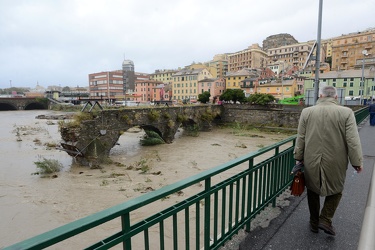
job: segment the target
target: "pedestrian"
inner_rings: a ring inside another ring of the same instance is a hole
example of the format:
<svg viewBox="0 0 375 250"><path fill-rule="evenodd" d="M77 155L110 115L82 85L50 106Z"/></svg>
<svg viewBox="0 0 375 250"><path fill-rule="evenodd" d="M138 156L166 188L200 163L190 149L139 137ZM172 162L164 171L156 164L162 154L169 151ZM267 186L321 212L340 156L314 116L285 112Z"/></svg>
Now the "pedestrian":
<svg viewBox="0 0 375 250"><path fill-rule="evenodd" d="M369 106L370 120L370 124L371 126L375 126L375 104L374 102Z"/></svg>
<svg viewBox="0 0 375 250"><path fill-rule="evenodd" d="M349 160L354 169L359 173L362 171L362 150L354 114L352 110L346 107L340 106L337 101L337 91L335 87L329 86L325 86L321 88L320 97L315 106L303 109L299 121L297 139L294 153L294 157L297 162L303 161L304 165L305 181L307 192L308 205L310 214L310 230L315 233L318 233L319 229L330 235L336 235L335 229L332 225L332 219L341 199ZM321 211L320 209L320 196L326 197Z"/></svg>

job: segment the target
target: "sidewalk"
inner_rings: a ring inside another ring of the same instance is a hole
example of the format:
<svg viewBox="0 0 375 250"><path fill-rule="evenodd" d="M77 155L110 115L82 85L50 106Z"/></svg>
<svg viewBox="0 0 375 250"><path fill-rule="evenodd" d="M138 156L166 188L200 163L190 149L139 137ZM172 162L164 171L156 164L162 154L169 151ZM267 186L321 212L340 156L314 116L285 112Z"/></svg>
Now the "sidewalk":
<svg viewBox="0 0 375 250"><path fill-rule="evenodd" d="M348 169L343 196L333 219L333 224L336 229L336 236L331 236L320 230L318 234L311 232L309 228L309 213L307 203L306 190L301 197L290 197L290 206L284 208L280 216L273 220L267 228L259 228L249 233L241 243L239 249L246 250L275 249L273 250L298 249L337 249L356 250L358 245L370 182L375 163L375 127L370 127L368 118L358 126L361 140L364 159L364 170L359 174L355 173L353 168L349 165Z"/></svg>

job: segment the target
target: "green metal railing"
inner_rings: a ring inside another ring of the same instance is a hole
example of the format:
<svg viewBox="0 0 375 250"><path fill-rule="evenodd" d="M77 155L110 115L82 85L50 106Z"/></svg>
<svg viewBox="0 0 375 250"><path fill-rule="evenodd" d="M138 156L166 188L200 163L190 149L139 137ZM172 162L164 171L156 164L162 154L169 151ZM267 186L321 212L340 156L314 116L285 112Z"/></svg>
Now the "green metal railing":
<svg viewBox="0 0 375 250"><path fill-rule="evenodd" d="M354 112L355 113L356 123L359 124L369 115L368 107L364 107L366 108L362 108Z"/></svg>
<svg viewBox="0 0 375 250"><path fill-rule="evenodd" d="M277 197L290 186L292 179L290 171L294 164L293 153L296 135L269 146L193 176L164 187L118 205L75 221L42 234L10 246L4 249L40 249L52 246L56 247L74 236L79 238L78 242L93 240L86 249L106 249L116 246L126 250L137 249L217 249L243 228L249 231L252 219L271 203L275 206ZM114 224L118 231L108 230L107 238L96 240L92 231L108 222ZM163 200L172 195L181 193L192 193L188 198L168 207L163 207ZM73 243L67 243L64 248L82 248ZM362 120L366 117L360 109L356 113L356 117L364 115ZM89 229L90 237L81 235ZM80 236L85 239L80 240Z"/></svg>

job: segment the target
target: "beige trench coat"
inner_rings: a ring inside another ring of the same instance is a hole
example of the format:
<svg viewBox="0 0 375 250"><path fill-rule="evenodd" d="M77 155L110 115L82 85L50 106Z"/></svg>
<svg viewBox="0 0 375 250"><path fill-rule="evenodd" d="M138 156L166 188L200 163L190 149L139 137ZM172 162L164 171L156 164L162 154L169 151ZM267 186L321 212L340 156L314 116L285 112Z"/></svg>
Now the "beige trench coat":
<svg viewBox="0 0 375 250"><path fill-rule="evenodd" d="M362 166L362 150L354 113L351 109L338 105L336 99L332 98L320 98L315 106L303 109L299 121L298 132L294 155L295 160L304 160L305 182L307 188L322 196L327 196L339 193L343 191L347 168L349 159L352 166Z"/></svg>

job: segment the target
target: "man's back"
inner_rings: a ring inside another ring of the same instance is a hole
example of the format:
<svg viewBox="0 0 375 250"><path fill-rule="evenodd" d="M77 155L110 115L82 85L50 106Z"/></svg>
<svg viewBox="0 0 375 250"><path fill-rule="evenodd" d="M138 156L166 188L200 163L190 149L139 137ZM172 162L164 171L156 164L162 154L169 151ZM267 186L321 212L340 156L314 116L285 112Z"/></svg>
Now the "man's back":
<svg viewBox="0 0 375 250"><path fill-rule="evenodd" d="M305 108L301 114L299 128L299 139L296 145L296 151L295 155L296 159L303 159L305 163L306 181L307 186L316 193L320 194L324 196L341 192L345 178L346 171L348 163L348 157L353 162L357 163L361 157L361 147L353 111L351 109L338 105L335 98L323 98L318 101L316 106ZM313 179L310 176L320 177Z"/></svg>

